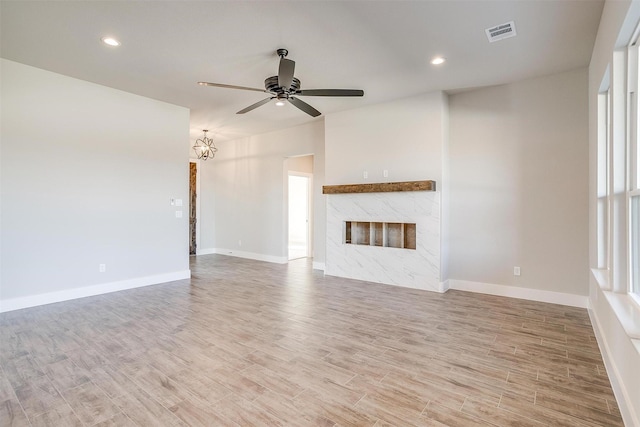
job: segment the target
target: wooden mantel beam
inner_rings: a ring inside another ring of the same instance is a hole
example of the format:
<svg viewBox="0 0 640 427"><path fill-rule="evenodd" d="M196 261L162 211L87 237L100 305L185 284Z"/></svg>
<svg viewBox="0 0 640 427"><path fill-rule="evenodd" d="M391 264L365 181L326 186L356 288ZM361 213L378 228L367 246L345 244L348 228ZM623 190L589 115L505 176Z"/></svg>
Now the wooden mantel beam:
<svg viewBox="0 0 640 427"><path fill-rule="evenodd" d="M394 182L388 183L353 184L339 185L333 185L323 186L323 194L335 194L358 193L392 192L415 191L436 191L436 182L432 180L424 180L422 181Z"/></svg>

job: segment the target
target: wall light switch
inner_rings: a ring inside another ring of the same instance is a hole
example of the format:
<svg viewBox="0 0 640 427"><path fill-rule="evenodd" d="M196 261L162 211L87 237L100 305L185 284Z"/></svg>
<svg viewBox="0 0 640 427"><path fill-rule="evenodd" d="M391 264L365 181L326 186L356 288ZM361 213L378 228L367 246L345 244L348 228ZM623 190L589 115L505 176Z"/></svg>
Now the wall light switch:
<svg viewBox="0 0 640 427"><path fill-rule="evenodd" d="M180 210L176 211L175 212L175 217L178 218L182 218L183 214L182 216L182 211Z"/></svg>
<svg viewBox="0 0 640 427"><path fill-rule="evenodd" d="M384 178L388 177L388 170L383 170L383 177L386 177Z"/></svg>
<svg viewBox="0 0 640 427"><path fill-rule="evenodd" d="M175 206L175 199L173 198L170 199L170 204L171 206Z"/></svg>
<svg viewBox="0 0 640 427"><path fill-rule="evenodd" d="M183 202L182 199L175 199L175 205L178 206L183 206Z"/></svg>

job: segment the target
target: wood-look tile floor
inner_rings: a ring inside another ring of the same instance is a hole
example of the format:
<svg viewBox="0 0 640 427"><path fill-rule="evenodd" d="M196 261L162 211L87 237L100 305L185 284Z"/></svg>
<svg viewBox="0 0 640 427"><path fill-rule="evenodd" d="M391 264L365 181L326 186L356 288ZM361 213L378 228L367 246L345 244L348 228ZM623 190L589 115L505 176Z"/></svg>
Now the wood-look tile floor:
<svg viewBox="0 0 640 427"><path fill-rule="evenodd" d="M279 265L214 255L192 258L192 279L0 314L0 424L42 426L200 426L280 426L480 426L623 426L586 310L569 307L455 291L441 294L324 276L305 259Z"/></svg>

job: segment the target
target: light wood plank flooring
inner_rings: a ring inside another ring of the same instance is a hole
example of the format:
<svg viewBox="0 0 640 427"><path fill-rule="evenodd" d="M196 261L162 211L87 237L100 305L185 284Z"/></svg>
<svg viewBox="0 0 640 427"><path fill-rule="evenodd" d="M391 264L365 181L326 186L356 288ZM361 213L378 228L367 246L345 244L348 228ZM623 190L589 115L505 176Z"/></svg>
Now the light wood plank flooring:
<svg viewBox="0 0 640 427"><path fill-rule="evenodd" d="M441 294L324 276L311 268L308 259L280 265L215 255L192 258L192 279L0 314L0 425L46 426L192 426L281 425L304 426L622 426L621 419L585 309L454 291Z"/></svg>

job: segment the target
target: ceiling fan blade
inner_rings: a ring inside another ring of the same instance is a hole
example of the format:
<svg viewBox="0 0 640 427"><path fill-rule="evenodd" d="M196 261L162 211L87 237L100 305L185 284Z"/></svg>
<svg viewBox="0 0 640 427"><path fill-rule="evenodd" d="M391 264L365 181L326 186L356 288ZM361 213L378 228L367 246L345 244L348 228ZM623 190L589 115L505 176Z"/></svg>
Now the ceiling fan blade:
<svg viewBox="0 0 640 427"><path fill-rule="evenodd" d="M364 90L344 89L308 89L306 90L300 90L296 92L297 95L306 96L324 96L347 97L360 97L364 95Z"/></svg>
<svg viewBox="0 0 640 427"><path fill-rule="evenodd" d="M295 62L286 58L282 57L280 60L278 75L278 86L286 89L290 88L293 82L295 66Z"/></svg>
<svg viewBox="0 0 640 427"><path fill-rule="evenodd" d="M251 105L237 112L236 114L244 114L267 103L273 99L273 97L269 97Z"/></svg>
<svg viewBox="0 0 640 427"><path fill-rule="evenodd" d="M292 104L299 109L313 117L316 117L321 115L321 113L317 110L305 102L301 100L296 98L291 97L287 100Z"/></svg>
<svg viewBox="0 0 640 427"><path fill-rule="evenodd" d="M266 93L270 93L270 92L264 89L253 88L241 86L222 84L206 82L198 82L199 85L204 86L209 86L226 88L235 89L254 91L256 91Z"/></svg>

